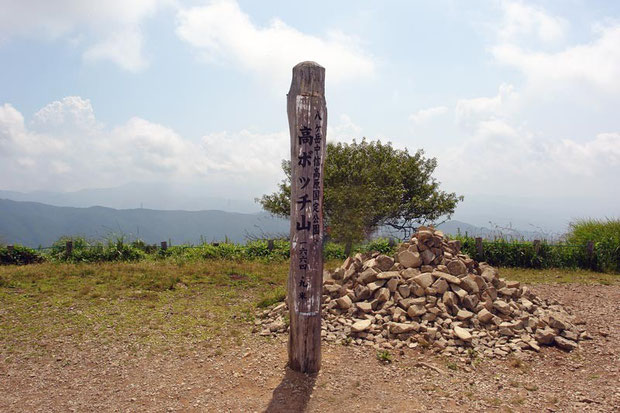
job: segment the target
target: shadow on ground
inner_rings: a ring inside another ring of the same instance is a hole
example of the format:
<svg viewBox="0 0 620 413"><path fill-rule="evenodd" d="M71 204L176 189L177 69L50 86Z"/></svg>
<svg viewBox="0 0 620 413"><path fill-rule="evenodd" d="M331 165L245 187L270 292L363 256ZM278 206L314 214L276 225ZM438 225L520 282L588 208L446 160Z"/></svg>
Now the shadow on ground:
<svg viewBox="0 0 620 413"><path fill-rule="evenodd" d="M301 412L305 411L316 382L316 375L309 375L302 373L296 372L286 366L286 372L280 384L274 389L271 400L265 411L266 413L287 412Z"/></svg>

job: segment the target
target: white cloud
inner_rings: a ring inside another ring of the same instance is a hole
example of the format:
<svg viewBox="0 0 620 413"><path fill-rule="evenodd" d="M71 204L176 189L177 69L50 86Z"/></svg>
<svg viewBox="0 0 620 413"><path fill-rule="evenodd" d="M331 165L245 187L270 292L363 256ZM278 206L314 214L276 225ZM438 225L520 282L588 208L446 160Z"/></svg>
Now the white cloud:
<svg viewBox="0 0 620 413"><path fill-rule="evenodd" d="M328 124L327 138L328 142L348 142L354 139L360 141L364 137L362 133L362 128L354 122L348 114L340 114L338 118L337 122L333 122L333 125Z"/></svg>
<svg viewBox="0 0 620 413"><path fill-rule="evenodd" d="M525 75L533 88L541 90L559 90L567 86L584 84L604 93L618 93L620 89L620 31L620 25L605 27L598 27L594 33L598 36L592 42L576 45L557 52L546 52L525 50L516 44L500 44L492 48L493 55L499 63L515 67Z"/></svg>
<svg viewBox="0 0 620 413"><path fill-rule="evenodd" d="M302 33L279 19L275 18L265 27L256 26L247 14L242 11L235 0L215 0L204 6L179 10L178 17L177 34L183 40L198 49L202 57L208 61L234 66L246 71L253 72L280 82L288 81L293 66L301 61L314 60L327 68L327 82L337 82L368 77L373 74L375 67L373 59L361 49L356 40L339 32L332 32L322 37Z"/></svg>
<svg viewBox="0 0 620 413"><path fill-rule="evenodd" d="M568 23L565 19L556 16L552 16L547 13L541 8L525 4L519 1L503 1L502 6L504 17L498 30L498 34L501 40L507 42L513 42L530 38L547 43L555 43L564 38Z"/></svg>
<svg viewBox="0 0 620 413"><path fill-rule="evenodd" d="M525 81L518 91L510 84L501 84L497 95L458 100L455 109L455 123L459 126L460 142L438 151L440 176L453 187L468 192L512 196L575 196L601 198L615 185L614 178L620 174L620 126L614 111L620 86L620 24L594 25L592 40L568 45L570 24L564 19L550 14L541 8L514 1L503 1L504 18L496 28L495 43L489 50L497 63L515 68L523 74Z"/></svg>
<svg viewBox="0 0 620 413"><path fill-rule="evenodd" d="M607 20L605 24L597 23L592 24L591 38L572 45L567 42L570 25L566 19L551 15L542 8L525 4L519 1L502 1L502 6L504 17L496 28L496 40L489 50L497 63L518 69L526 78L529 93L550 98L546 95L561 95L566 96L577 92L582 94L585 88L600 94L617 94L620 89L620 27L619 21Z"/></svg>
<svg viewBox="0 0 620 413"><path fill-rule="evenodd" d="M492 97L481 97L469 99L461 99L457 101L455 112L455 118L457 123L461 126L470 127L483 119L493 118L505 116L512 108L518 98L518 94L515 91L513 86L509 84L501 84L497 95Z"/></svg>
<svg viewBox="0 0 620 413"><path fill-rule="evenodd" d="M455 109L455 123L468 126L461 129L459 142L444 147L436 151L439 162L438 175L440 180L458 193L491 193L497 196L569 196L577 194L581 196L600 196L616 185L615 180L620 174L620 132L596 133L590 136L559 139L553 136L544 136L520 120L520 111L527 102L515 102L522 98L510 85L502 85L497 96L460 100ZM447 129L450 125L441 125L440 128Z"/></svg>
<svg viewBox="0 0 620 413"><path fill-rule="evenodd" d="M188 182L209 181L223 187L233 184L261 191L269 190L281 174L280 167L281 159L288 157L288 136L285 132L262 134L243 130L237 133L225 132L208 134L198 141L187 140L170 128L138 117L133 117L123 124L109 128L97 121L90 101L74 96L51 103L36 113L28 127L22 114L9 104L0 105L0 175L6 179L0 181L0 188L17 190L73 190L88 187L116 186L130 182L167 182L182 180Z"/></svg>
<svg viewBox="0 0 620 413"><path fill-rule="evenodd" d="M139 27L140 23L164 6L174 4L174 0L109 0L92 2L88 1L60 0L51 1L47 0L0 0L0 43L16 37L32 37L46 40L63 38L74 44L76 38L94 38L94 44L87 45L84 58L88 60L109 59L124 69L135 72L146 68L147 61L142 52L143 36Z"/></svg>
<svg viewBox="0 0 620 413"><path fill-rule="evenodd" d="M586 142L580 143L570 140L564 140L554 145L545 144L545 150L552 162L561 165L562 169L573 175L581 175L587 177L594 178L596 173L608 166L614 167L620 171L620 133L600 133L592 140ZM617 178L617 173L613 178Z"/></svg>
<svg viewBox="0 0 620 413"><path fill-rule="evenodd" d="M109 60L115 63L125 70L132 72L138 72L144 69L148 66L148 61L143 55L142 49L143 45L143 33L136 27L125 27L108 35L105 39L93 45L86 50L83 56L85 60L90 61Z"/></svg>
<svg viewBox="0 0 620 413"><path fill-rule="evenodd" d="M445 114L448 112L448 108L445 106L437 106L429 108L425 109L422 109L411 115L410 115L409 119L416 125L424 124L425 123L432 119Z"/></svg>

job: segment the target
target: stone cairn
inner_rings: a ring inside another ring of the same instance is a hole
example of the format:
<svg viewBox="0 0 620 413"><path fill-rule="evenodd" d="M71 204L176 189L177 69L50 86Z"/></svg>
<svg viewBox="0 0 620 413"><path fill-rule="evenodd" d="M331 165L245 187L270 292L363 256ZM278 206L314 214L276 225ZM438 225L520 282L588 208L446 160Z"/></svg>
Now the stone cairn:
<svg viewBox="0 0 620 413"><path fill-rule="evenodd" d="M345 260L341 267L330 273L324 272L322 304L323 323L322 336L325 341L371 346L379 350L426 347L447 355L465 354L492 357L501 357L526 350L540 351L540 345L554 345L566 351L576 348L578 341L588 337L583 326L573 324L573 318L557 302L537 298L528 287L499 277L497 269L483 262L478 263L460 251L460 241L446 239L441 231L428 227L421 227L409 242L401 244L395 257L376 253L358 254ZM270 310L265 310L256 321L257 326L262 326L261 335L273 335L287 331L288 306L281 302Z"/></svg>

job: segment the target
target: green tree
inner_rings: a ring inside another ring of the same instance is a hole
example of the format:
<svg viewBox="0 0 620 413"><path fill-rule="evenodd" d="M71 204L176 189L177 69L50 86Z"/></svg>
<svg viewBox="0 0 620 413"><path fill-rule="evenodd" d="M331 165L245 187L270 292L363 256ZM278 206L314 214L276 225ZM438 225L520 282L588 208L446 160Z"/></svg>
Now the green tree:
<svg viewBox="0 0 620 413"><path fill-rule="evenodd" d="M379 141L368 141L364 139L359 143L328 143L324 177L324 207L325 219L330 235L334 240L345 243L349 252L352 244L367 238L373 231L382 226L387 226L401 232L403 238L408 237L419 225L435 223L444 216L449 219L457 204L464 198L453 193L447 193L439 189L439 183L431 176L437 165L436 158L424 158L424 153L421 149L412 155L406 150L394 149L390 143L383 144ZM282 160L282 166L286 178L278 184L278 190L257 200L266 211L285 218L290 215L290 161Z"/></svg>

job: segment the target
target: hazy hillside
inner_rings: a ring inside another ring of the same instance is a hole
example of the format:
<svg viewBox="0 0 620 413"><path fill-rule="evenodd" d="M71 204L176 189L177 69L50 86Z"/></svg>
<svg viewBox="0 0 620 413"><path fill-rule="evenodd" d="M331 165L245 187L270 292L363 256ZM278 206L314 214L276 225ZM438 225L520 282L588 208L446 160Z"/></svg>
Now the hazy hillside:
<svg viewBox="0 0 620 413"><path fill-rule="evenodd" d="M91 188L70 192L37 191L31 192L21 192L0 190L0 199L9 199L15 201L38 202L50 205L85 208L83 207L99 206L120 209L146 208L158 210L177 210L192 211L219 210L243 213L256 213L261 211L260 205L249 199L232 199L207 195L208 189L198 185L180 185L166 184L130 183L121 186L109 188Z"/></svg>
<svg viewBox="0 0 620 413"><path fill-rule="evenodd" d="M199 242L202 236L206 241L221 240L225 237L237 242L244 242L246 234L277 233L289 233L288 221L274 218L265 213L250 214L234 213L214 210L202 211L167 211L144 209L130 209L120 210L103 207L75 208L71 207L59 207L31 202L22 202L0 199L0 240L9 243L16 243L35 247L40 245L47 246L63 235L81 235L91 238L104 238L113 234L124 234L132 238L140 238L149 243L157 243L161 241L171 239L173 243Z"/></svg>

